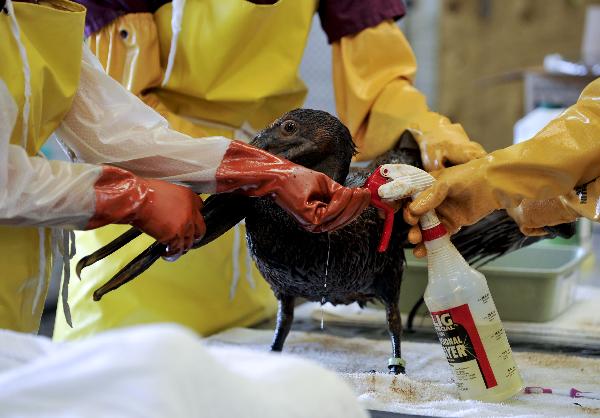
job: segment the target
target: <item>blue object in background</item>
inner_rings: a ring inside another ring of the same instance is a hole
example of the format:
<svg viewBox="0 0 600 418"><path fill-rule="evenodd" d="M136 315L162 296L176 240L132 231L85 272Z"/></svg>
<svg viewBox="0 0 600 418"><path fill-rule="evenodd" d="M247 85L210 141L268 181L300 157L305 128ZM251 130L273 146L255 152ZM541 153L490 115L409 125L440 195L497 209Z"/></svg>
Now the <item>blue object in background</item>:
<svg viewBox="0 0 600 418"><path fill-rule="evenodd" d="M47 159L52 160L58 160L67 161L69 160L67 156L61 147L58 143L53 134L43 146L42 145L41 151Z"/></svg>

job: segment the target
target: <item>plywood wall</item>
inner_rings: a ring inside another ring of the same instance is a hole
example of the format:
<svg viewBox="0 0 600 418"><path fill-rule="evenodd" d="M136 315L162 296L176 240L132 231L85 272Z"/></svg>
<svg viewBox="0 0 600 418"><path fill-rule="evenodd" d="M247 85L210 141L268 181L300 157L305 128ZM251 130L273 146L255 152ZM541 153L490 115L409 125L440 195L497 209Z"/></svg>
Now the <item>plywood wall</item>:
<svg viewBox="0 0 600 418"><path fill-rule="evenodd" d="M440 12L437 110L462 123L472 139L480 141L488 151L511 144L513 124L523 115L523 89L521 80L493 83L490 78L526 67L541 65L545 54L554 53L578 57L585 18L586 5L593 2L584 0L440 0Z"/></svg>

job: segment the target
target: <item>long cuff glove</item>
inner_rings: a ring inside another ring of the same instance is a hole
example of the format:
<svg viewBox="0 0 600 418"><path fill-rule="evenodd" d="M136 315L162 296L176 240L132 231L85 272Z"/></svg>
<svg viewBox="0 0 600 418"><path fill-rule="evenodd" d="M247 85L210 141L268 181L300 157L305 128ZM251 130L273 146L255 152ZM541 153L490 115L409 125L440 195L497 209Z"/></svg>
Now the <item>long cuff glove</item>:
<svg viewBox="0 0 600 418"><path fill-rule="evenodd" d="M447 163L460 164L485 155L484 149L477 143L470 140L460 124L453 123L447 118L429 109L424 95L413 86L417 66L414 54L404 35L393 21L385 21L374 27L366 29L353 36L347 36L332 44L333 77L337 110L340 118L349 129L359 148L359 160L368 160L390 149L405 130L410 129L419 144L424 168L428 171L443 168Z"/></svg>
<svg viewBox="0 0 600 418"><path fill-rule="evenodd" d="M115 167L105 166L95 185L96 203L95 212L87 225L87 229L93 229L109 224L131 224L164 244L168 245L167 255L175 255L188 250L192 245L195 239L199 239L204 235L206 228L200 210L203 205L202 200L189 189L163 181L138 177L127 171Z"/></svg>
<svg viewBox="0 0 600 418"><path fill-rule="evenodd" d="M522 233L527 236L542 236L548 234L543 227L573 222L580 216L577 212L570 208L563 198L561 197L541 201L524 199L518 207L506 209L508 213L519 226Z"/></svg>
<svg viewBox="0 0 600 418"><path fill-rule="evenodd" d="M238 141L232 141L216 173L217 192L235 192L250 196L271 196L278 205L292 215L303 228L312 232L320 232L331 231L342 227L354 220L370 203L370 194L367 189L343 187L324 174L313 171L259 149Z"/></svg>
<svg viewBox="0 0 600 418"><path fill-rule="evenodd" d="M565 223L572 222L578 218L583 217L595 222L600 221L600 178L575 189L566 195L561 196L557 198L541 201L524 200L518 207L509 209L508 212L517 223L524 234L532 236L547 234L543 227L557 225Z"/></svg>
<svg viewBox="0 0 600 418"><path fill-rule="evenodd" d="M524 199L543 200L568 195L576 186L586 184L600 176L600 78L585 88L577 102L539 132L533 139L492 153L486 157L459 166L446 169L439 174L437 182L429 189L423 192L409 207L413 216L420 216L434 208L453 233L461 226L474 223L495 209L517 207Z"/></svg>

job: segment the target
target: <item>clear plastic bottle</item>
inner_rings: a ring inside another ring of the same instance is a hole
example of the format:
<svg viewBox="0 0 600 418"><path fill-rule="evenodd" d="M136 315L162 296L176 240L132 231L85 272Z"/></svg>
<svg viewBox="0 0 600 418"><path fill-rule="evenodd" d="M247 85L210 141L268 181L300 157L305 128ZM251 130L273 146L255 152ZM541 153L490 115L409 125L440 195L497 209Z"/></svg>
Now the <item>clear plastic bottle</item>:
<svg viewBox="0 0 600 418"><path fill-rule="evenodd" d="M469 265L451 242L446 231L433 211L422 216L420 221L423 238L428 251L428 283L424 298L432 317L433 323L449 363L453 370L461 399L472 399L491 402L501 402L521 391L523 383L513 358L509 343L484 276ZM385 164L370 177L367 187L378 190L373 200L378 205L377 199L397 200L410 196L414 197L436 181L430 174L416 167L400 164Z"/></svg>
<svg viewBox="0 0 600 418"><path fill-rule="evenodd" d="M468 264L451 242L447 233L434 214L429 213L420 220L424 239L428 254L428 285L425 292L424 298L432 317L435 328L449 363L453 370L461 399L471 399L490 402L498 402L506 400L522 390L523 382L516 366L508 340L484 276Z"/></svg>

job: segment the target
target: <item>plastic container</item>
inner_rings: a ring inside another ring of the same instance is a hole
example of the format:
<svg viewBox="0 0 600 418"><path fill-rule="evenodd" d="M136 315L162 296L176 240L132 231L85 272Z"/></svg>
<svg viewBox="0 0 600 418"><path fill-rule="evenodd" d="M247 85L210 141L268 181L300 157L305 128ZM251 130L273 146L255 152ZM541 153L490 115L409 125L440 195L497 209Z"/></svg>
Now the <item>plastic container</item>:
<svg viewBox="0 0 600 418"><path fill-rule="evenodd" d="M448 361L453 371L460 398L464 400L471 399L487 402L502 402L520 392L523 387L523 382L513 357L510 345L484 275L469 265L450 241L449 235L443 227L428 221L427 216L420 220L425 245L428 253L428 285L425 291L424 299L433 320L433 324ZM434 220L438 219L430 211L429 216Z"/></svg>
<svg viewBox="0 0 600 418"><path fill-rule="evenodd" d="M574 300L575 288L580 276L580 266L588 253L585 249L572 246L560 246L541 243L517 251L492 262L478 269L486 278L500 316L505 321L545 322L554 318L571 306ZM427 261L414 258L410 251L406 251L407 265L403 278L400 302L401 312L408 312L424 293L427 283Z"/></svg>
<svg viewBox="0 0 600 418"><path fill-rule="evenodd" d="M447 231L441 224L433 209L420 217L419 222L424 243L428 252L428 283L423 297L432 318L433 325L449 364L453 370L460 398L492 402L502 402L522 390L523 384L498 312L484 276L468 264L454 246ZM371 204L387 213L378 252L386 251L394 220L394 211L382 199L398 200L408 196L415 197L434 182L434 178L428 173L411 165L387 164L381 166L371 174L365 184L371 192ZM390 362L398 360L403 359L392 358Z"/></svg>

